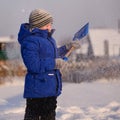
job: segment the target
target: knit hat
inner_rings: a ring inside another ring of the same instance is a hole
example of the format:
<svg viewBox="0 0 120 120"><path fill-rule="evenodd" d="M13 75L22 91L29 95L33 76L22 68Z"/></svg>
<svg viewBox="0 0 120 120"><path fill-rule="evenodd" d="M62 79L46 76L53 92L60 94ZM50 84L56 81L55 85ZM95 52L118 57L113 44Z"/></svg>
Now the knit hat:
<svg viewBox="0 0 120 120"><path fill-rule="evenodd" d="M33 10L30 14L29 19L29 23L31 28L37 28L35 27L40 28L48 24L53 22L53 18L52 18L51 14L44 10L40 9L37 9Z"/></svg>

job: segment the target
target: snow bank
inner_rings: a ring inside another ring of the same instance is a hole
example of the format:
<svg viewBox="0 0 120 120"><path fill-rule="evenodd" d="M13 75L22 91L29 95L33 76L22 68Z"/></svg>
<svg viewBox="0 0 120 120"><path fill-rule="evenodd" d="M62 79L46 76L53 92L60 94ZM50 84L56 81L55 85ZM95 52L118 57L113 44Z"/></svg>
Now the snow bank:
<svg viewBox="0 0 120 120"><path fill-rule="evenodd" d="M98 106L100 107L96 106L98 107L94 106L96 107L90 106L92 107L81 108L77 106L67 107L58 107L57 112L57 120L119 120L120 118L120 103L115 102L111 102L111 103L105 106Z"/></svg>
<svg viewBox="0 0 120 120"><path fill-rule="evenodd" d="M58 107L56 111L57 113L56 117L57 119L55 120L120 120L120 97L119 93L120 89L120 84L119 82L115 82L103 83L96 82L92 83L84 83L80 84L66 83L63 84L63 91L62 95L58 98ZM25 101L22 97L23 91L23 81L18 81L18 80L11 84L7 84L3 86L0 86L0 120L18 120L23 119L25 106Z"/></svg>
<svg viewBox="0 0 120 120"><path fill-rule="evenodd" d="M99 82L85 83L77 84L71 83L67 83L63 84L63 88L62 95L58 98L59 102L59 106L67 107L70 106L77 106L84 107L100 105L105 105L112 102L113 101L115 101L120 102L120 93L119 95L120 89L120 82L115 82L117 81L113 82L112 81L110 82ZM104 81L103 79L102 81Z"/></svg>

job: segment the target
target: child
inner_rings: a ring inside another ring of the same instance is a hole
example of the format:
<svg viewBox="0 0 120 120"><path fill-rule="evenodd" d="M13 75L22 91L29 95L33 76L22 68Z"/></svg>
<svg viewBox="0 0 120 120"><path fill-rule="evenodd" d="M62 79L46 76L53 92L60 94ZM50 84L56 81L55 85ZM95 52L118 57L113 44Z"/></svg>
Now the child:
<svg viewBox="0 0 120 120"><path fill-rule="evenodd" d="M31 13L29 17L29 23L25 23L21 25L20 30L18 36L18 40L21 46L21 53L23 60L24 63L27 69L27 73L25 78L24 93L24 98L26 98L26 108L25 113L24 120L55 120L55 115L56 115L55 111L57 106L57 97L61 94L62 86L61 74L59 70L59 69L56 68L58 59L56 59L61 57L61 58L67 53L69 49L73 46L77 49L79 46L77 42L70 43L59 48L56 47L56 43L54 39L53 40L52 35L54 31L52 28L53 18L50 13L44 10L40 9L36 9L31 12Z"/></svg>

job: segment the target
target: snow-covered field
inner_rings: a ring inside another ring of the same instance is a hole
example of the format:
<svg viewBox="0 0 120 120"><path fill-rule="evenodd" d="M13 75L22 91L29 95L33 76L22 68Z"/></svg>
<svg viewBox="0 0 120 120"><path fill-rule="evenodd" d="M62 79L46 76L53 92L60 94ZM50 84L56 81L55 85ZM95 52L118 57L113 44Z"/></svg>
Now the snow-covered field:
<svg viewBox="0 0 120 120"><path fill-rule="evenodd" d="M79 84L69 83L63 83L63 90L62 95L58 98L58 102L57 115L56 114L57 120L120 120L120 82L107 82L103 82L83 83ZM0 86L0 120L23 120L25 104L25 100L22 98L23 90L23 82L21 79L15 78L14 82L12 84L10 83Z"/></svg>

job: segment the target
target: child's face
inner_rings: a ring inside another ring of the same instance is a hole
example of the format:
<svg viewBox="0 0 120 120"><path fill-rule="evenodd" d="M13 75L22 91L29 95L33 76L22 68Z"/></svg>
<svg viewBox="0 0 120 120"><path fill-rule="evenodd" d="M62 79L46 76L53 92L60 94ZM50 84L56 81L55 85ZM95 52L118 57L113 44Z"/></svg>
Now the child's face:
<svg viewBox="0 0 120 120"><path fill-rule="evenodd" d="M42 30L48 30L50 33L52 28L52 23L50 23L40 28Z"/></svg>

